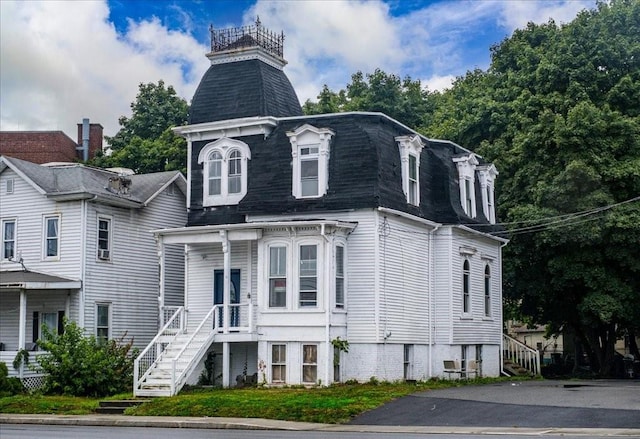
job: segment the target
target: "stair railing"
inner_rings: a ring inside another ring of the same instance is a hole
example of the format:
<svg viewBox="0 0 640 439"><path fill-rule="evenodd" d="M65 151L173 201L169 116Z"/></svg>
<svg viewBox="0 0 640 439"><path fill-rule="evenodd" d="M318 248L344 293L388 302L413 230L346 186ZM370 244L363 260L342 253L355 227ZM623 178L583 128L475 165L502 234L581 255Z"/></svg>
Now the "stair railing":
<svg viewBox="0 0 640 439"><path fill-rule="evenodd" d="M505 359L519 365L529 371L533 375L537 376L541 374L540 357L539 351L530 347L503 333L503 346L502 350L503 358L502 364Z"/></svg>
<svg viewBox="0 0 640 439"><path fill-rule="evenodd" d="M143 382L151 371L160 360L166 348L177 335L184 331L184 307L177 308L173 314L154 338L138 356L134 361L134 396L137 396L136 392L141 386Z"/></svg>
<svg viewBox="0 0 640 439"><path fill-rule="evenodd" d="M170 390L173 397L182 387L182 383L196 363L208 348L213 338L218 326L218 313L223 311L223 305L214 305L203 319L195 330L191 332L191 336L184 344L179 352L171 360L171 386ZM207 339L201 343L198 349L190 359L187 365L182 370L177 373L176 366L178 361L183 355L185 351L191 344L197 335L207 333L208 335ZM209 325L205 325L212 317L214 321Z"/></svg>

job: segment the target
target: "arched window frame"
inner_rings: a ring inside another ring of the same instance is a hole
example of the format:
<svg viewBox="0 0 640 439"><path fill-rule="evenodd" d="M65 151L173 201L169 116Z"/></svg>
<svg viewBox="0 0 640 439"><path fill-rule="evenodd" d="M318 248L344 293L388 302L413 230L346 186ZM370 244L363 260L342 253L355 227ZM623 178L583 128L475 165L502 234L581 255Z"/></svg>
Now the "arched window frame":
<svg viewBox="0 0 640 439"><path fill-rule="evenodd" d="M484 317L491 317L491 269L489 264L486 264L484 271Z"/></svg>
<svg viewBox="0 0 640 439"><path fill-rule="evenodd" d="M420 172L420 157L424 144L418 135L413 136L398 136L395 139L398 144L401 160L402 181L403 191L406 197L407 203L418 206L420 205L420 182L419 178Z"/></svg>
<svg viewBox="0 0 640 439"><path fill-rule="evenodd" d="M465 315L471 313L471 277L470 262L468 258L464 258L462 266L462 313Z"/></svg>
<svg viewBox="0 0 640 439"><path fill-rule="evenodd" d="M481 188L483 208L483 212L488 221L492 224L495 224L496 220L495 211L495 197L494 193L495 181L499 173L493 164L480 166L478 168L479 179Z"/></svg>
<svg viewBox="0 0 640 439"><path fill-rule="evenodd" d="M198 158L198 163L203 165L203 206L210 206L238 204L243 199L247 192L248 171L247 166L248 162L251 158L251 151L247 144L236 139L222 138L214 142L207 144L200 152ZM217 152L220 156L221 160L220 169L220 193L210 193L210 188L209 181L211 177L210 172L210 167L211 159ZM240 182L240 190L237 192L230 192L230 178L236 178L239 176ZM230 170L232 163L236 171L238 163L240 167L240 173L231 174Z"/></svg>

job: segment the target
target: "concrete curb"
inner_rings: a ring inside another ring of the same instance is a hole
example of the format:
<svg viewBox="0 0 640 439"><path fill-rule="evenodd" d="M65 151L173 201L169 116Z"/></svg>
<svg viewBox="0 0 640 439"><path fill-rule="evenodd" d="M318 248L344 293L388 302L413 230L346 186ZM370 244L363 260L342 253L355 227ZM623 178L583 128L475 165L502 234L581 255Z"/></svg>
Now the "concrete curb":
<svg viewBox="0 0 640 439"><path fill-rule="evenodd" d="M443 426L388 426L323 424L247 418L168 417L112 415L24 415L0 414L0 424L28 424L128 427L188 428L201 429L277 430L306 431L380 433L467 434L496 434L514 436L565 436L569 435L582 436L640 438L640 429L592 428L518 428Z"/></svg>

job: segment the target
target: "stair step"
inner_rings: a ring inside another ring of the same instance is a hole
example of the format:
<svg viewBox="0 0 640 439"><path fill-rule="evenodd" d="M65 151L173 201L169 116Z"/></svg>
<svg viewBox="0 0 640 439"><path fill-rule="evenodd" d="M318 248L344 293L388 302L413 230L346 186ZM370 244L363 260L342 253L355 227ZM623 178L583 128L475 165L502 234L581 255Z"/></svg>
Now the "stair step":
<svg viewBox="0 0 640 439"><path fill-rule="evenodd" d="M134 400L107 400L99 402L99 407L95 411L96 413L101 414L123 414L127 408L134 407L140 405L149 401L148 399L136 399Z"/></svg>

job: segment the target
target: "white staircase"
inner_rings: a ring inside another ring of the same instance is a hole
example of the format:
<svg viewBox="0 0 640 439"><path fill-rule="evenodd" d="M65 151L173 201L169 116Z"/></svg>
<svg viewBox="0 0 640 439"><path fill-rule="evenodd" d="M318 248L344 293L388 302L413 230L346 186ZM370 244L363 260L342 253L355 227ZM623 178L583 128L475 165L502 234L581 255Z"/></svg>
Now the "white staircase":
<svg viewBox="0 0 640 439"><path fill-rule="evenodd" d="M184 326L184 308L180 307L154 339L142 352L134 362L134 396L172 396L177 394L183 387L192 371L206 353L213 340L216 331L217 313L221 306L214 306L194 330L186 330Z"/></svg>
<svg viewBox="0 0 640 439"><path fill-rule="evenodd" d="M508 375L518 374L519 375L526 374L532 376L537 376L541 375L540 355L538 351L529 347L515 339L503 333L502 362L503 374Z"/></svg>

